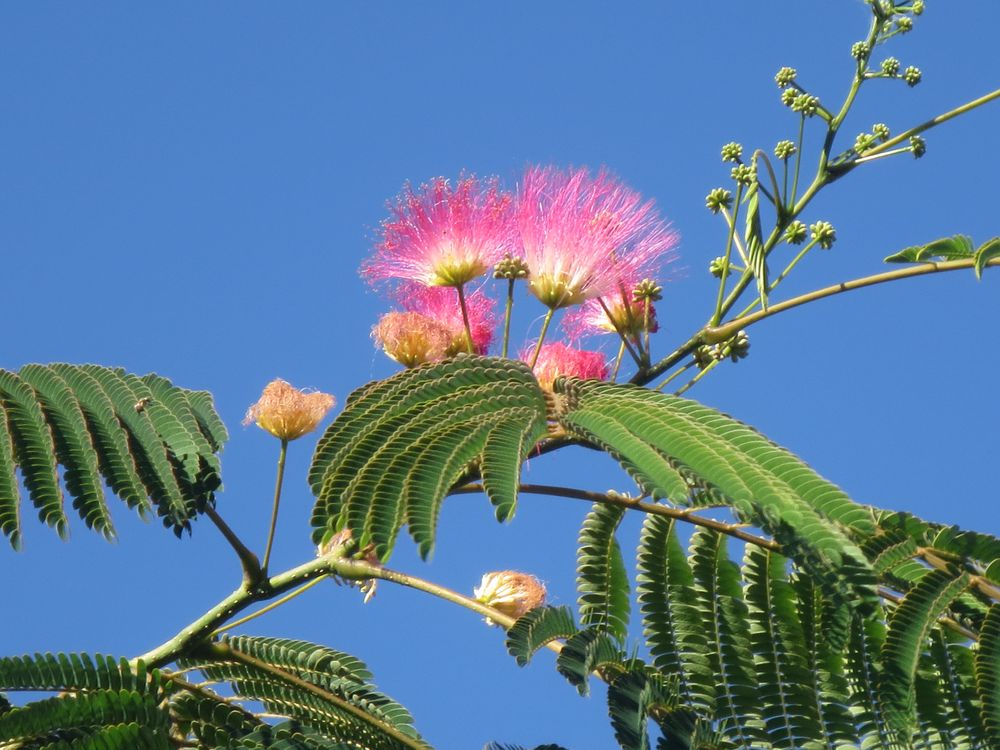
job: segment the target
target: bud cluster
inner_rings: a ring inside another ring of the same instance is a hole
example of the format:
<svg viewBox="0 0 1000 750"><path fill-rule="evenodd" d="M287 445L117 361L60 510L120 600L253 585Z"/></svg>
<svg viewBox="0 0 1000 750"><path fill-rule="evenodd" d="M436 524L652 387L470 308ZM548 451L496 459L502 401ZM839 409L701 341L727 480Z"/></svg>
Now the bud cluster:
<svg viewBox="0 0 1000 750"><path fill-rule="evenodd" d="M731 142L724 145L721 150L721 157L723 162L728 162L739 163L742 155L742 145L735 142Z"/></svg>
<svg viewBox="0 0 1000 750"><path fill-rule="evenodd" d="M733 199L731 191L721 188L714 188L706 197L706 207L713 213L719 213L720 210L730 208Z"/></svg>
<svg viewBox="0 0 1000 750"><path fill-rule="evenodd" d="M784 161L794 155L797 151L796 145L791 140L782 140L776 144L774 151L775 157Z"/></svg>

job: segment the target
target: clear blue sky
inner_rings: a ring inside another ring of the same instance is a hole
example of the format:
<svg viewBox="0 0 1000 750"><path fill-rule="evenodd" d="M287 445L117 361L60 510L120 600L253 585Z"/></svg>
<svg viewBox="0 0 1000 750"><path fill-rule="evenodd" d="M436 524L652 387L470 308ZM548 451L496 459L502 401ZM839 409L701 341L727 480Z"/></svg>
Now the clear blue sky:
<svg viewBox="0 0 1000 750"><path fill-rule="evenodd" d="M782 64L798 67L801 81L829 103L844 95L851 71L850 46L867 30L867 7L859 0L811 0L795 3L197 3L5 3L0 9L0 238L5 318L1 366L14 369L30 362L93 362L164 374L180 385L211 390L233 436L223 455L226 488L219 510L251 544L263 545L277 441L238 422L273 376L345 397L354 387L395 370L371 345L369 329L385 306L356 276L388 200L404 183L467 170L512 178L528 162L607 166L655 201L684 237L661 310L660 353L706 320L715 291L706 263L721 252L722 223L704 209L704 195L728 179L718 148L730 139L767 149L794 134L797 120L780 106L772 75ZM751 358L717 370L691 394L755 426L801 455L858 500L1000 534L994 473L997 452L1000 272L978 284L970 273L911 281L828 300L753 328ZM475 748L490 740L594 750L613 744L600 689L584 700L556 674L548 652L522 670L504 652L502 634L451 605L385 586L366 608L356 592L329 584L249 627L249 632L313 639L354 653L371 664L380 687L410 707L424 735L439 748ZM134 519L114 501L120 542L109 546L76 522L70 544L61 543L25 509L25 552L0 549L3 653L77 649L134 656L161 642L234 588L239 569L213 527L201 522L184 541ZM817 252L784 295L879 271L885 254L960 231L980 242L1000 233L996 197L1000 103L928 133L928 155L874 163L829 189L806 216L835 223L839 239L831 253ZM572 603L575 539L587 505L567 500L526 497L513 524L499 527L482 498L461 497L445 505L436 556L426 565L404 541L392 565L467 592L484 571L517 567L547 580L555 603ZM915 32L886 51L923 69L925 82L912 91L899 82L870 84L845 132L846 139L882 120L898 131L998 86L995 43L1000 7L994 0L931 1ZM308 558L309 493L303 479L312 443L294 443L275 563L289 566ZM533 461L530 479L555 482L568 471L578 487L628 490L628 482L607 464L570 454ZM628 558L637 540L635 521L620 536ZM522 332L538 321L531 312L517 321Z"/></svg>

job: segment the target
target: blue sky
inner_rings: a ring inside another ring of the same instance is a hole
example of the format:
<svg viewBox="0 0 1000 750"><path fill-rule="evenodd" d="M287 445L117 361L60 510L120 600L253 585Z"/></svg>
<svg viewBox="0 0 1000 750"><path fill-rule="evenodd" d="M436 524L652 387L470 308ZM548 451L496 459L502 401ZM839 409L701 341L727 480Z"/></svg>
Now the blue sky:
<svg viewBox="0 0 1000 750"><path fill-rule="evenodd" d="M703 208L705 193L729 179L717 152L730 139L767 150L795 133L798 121L780 105L772 74L782 65L796 66L802 83L830 104L845 94L851 71L850 46L867 30L867 6L857 0L786 3L296 3L8 3L0 7L0 237L6 317L0 366L15 369L29 362L92 362L160 373L187 387L211 390L233 436L223 455L226 488L219 510L252 546L263 546L276 450L272 437L238 425L245 409L275 375L345 397L354 387L395 370L371 345L369 329L387 305L356 276L389 200L404 183L467 170L514 179L526 163L607 166L655 202L681 235L680 259L672 266L654 351L665 352L707 319L716 289L705 267L722 249L722 223ZM690 394L753 425L802 456L858 500L1000 534L994 470L1000 413L996 398L1000 272L978 283L970 273L943 275L852 293L777 317L752 329L750 359L717 369ZM247 632L312 639L352 652L369 662L381 687L413 710L420 730L440 748L478 747L490 739L526 744L557 742L581 750L612 745L601 691L583 700L555 672L547 652L522 670L504 653L501 633L451 605L387 586L364 608L356 592L330 584L252 625ZM121 541L110 546L75 523L71 543L61 543L25 509L25 551L0 550L4 580L2 651L77 650L133 655L160 643L238 584L237 565L213 528L203 522L182 542L114 504ZM839 240L830 253L816 252L779 297L885 269L880 259L902 247L961 232L980 242L1000 233L996 204L1000 103L929 132L927 156L875 162L828 189L805 216L834 222ZM517 567L547 580L555 603L572 603L575 541L587 505L569 500L525 497L513 524L498 526L484 498L460 497L445 505L437 550L429 565L402 543L392 565L467 592L484 571ZM994 50L1000 10L995 1L932 2L914 31L885 50L925 72L920 87L880 81L866 86L844 140L882 120L896 132L995 88L1000 75ZM293 444L274 566L291 566L309 557L306 472L311 442ZM629 489L614 467L569 453L532 462L530 480L556 482L570 472L577 487ZM537 333L537 311L522 310L515 326ZM632 521L620 536L627 558L638 537Z"/></svg>

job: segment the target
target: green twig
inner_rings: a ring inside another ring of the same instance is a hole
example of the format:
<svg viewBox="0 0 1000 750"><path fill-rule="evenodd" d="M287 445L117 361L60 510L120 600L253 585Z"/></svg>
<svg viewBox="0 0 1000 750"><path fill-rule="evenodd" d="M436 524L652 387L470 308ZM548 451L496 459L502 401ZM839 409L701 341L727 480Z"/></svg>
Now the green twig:
<svg viewBox="0 0 1000 750"><path fill-rule="evenodd" d="M278 462L275 488L273 502L272 513L268 535L266 542L263 560L261 566L265 574L267 573L273 543L275 534L280 502L288 443L288 440L283 438L281 442Z"/></svg>

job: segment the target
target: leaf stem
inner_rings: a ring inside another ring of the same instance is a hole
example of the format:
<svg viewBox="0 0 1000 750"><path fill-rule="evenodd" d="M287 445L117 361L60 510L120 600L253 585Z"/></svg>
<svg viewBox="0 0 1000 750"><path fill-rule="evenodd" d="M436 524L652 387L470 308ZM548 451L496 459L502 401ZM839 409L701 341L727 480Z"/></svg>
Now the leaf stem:
<svg viewBox="0 0 1000 750"><path fill-rule="evenodd" d="M616 382L625 350L625 344L623 340L620 344L618 352L615 361L614 367L610 379L611 382Z"/></svg>
<svg viewBox="0 0 1000 750"><path fill-rule="evenodd" d="M249 587L256 585L264 576L263 569L257 557L242 541L222 518L213 505L208 504L205 509L205 513L219 530L238 556L243 570L243 584Z"/></svg>
<svg viewBox="0 0 1000 750"><path fill-rule="evenodd" d="M702 368L692 379L675 391L673 395L680 396L689 390L718 365L721 360L715 359Z"/></svg>
<svg viewBox="0 0 1000 750"><path fill-rule="evenodd" d="M275 534L280 502L287 451L288 440L283 438L281 442L277 468L277 472L271 519L265 549L263 560L261 566L266 576L269 563Z"/></svg>
<svg viewBox="0 0 1000 750"><path fill-rule="evenodd" d="M277 608L307 591L328 578L328 575L322 575L299 587L283 597L272 602L258 610L244 617L229 623L222 627L218 628L211 633L211 637L215 637L223 633L253 620Z"/></svg>
<svg viewBox="0 0 1000 750"><path fill-rule="evenodd" d="M611 313L603 298L599 297L597 299L608 320L612 325L619 336L623 344L639 368L642 369L645 361L642 355L636 352L634 348L629 341L627 336L617 321Z"/></svg>
<svg viewBox="0 0 1000 750"><path fill-rule="evenodd" d="M692 367L696 366L697 362L695 361L691 361L680 368L666 378L658 385L653 389L654 391L661 392L663 388Z"/></svg>
<svg viewBox="0 0 1000 750"><path fill-rule="evenodd" d="M745 317L735 319L721 326L705 328L702 333L703 343L717 343L729 338L740 330L772 316L807 303L857 289L892 281L935 273L975 268L975 260L970 258L950 261L928 262L914 266L855 279L819 289L770 306L766 311L759 311ZM995 258L986 262L983 266L993 266L1000 265L1000 258Z"/></svg>

